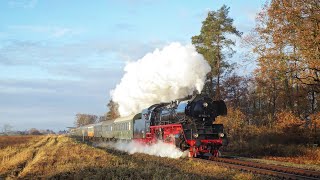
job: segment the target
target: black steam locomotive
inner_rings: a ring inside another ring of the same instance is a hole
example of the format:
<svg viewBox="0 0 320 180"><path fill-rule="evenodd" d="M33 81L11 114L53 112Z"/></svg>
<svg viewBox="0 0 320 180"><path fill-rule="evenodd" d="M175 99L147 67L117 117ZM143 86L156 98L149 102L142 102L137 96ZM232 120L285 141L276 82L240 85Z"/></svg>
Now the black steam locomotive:
<svg viewBox="0 0 320 180"><path fill-rule="evenodd" d="M225 142L226 138L223 131L223 124L214 124L215 118L220 115L227 115L227 109L224 101L214 101L209 97L205 95L195 95L195 96L177 100L171 102L155 104L146 109L142 110L142 112L133 116L118 118L117 119L96 124L86 126L75 129L74 135L78 136L95 138L112 139L121 139L137 141L142 143L151 144L160 141L176 145L179 148L184 151L189 150L189 157L195 157L206 154L216 156L220 155L219 149Z"/></svg>

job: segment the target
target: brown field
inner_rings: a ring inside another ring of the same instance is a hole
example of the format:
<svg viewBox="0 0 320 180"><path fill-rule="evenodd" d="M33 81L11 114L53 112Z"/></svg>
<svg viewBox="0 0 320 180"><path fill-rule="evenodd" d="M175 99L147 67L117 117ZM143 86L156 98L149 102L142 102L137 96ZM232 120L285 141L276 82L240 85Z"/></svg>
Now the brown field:
<svg viewBox="0 0 320 180"><path fill-rule="evenodd" d="M37 137L36 136L0 136L0 149L8 146L14 146L27 143L32 139Z"/></svg>
<svg viewBox="0 0 320 180"><path fill-rule="evenodd" d="M62 136L41 136L37 137L31 137L28 142L5 147L0 152L0 179L85 179L265 179L265 177L237 171L205 163L201 163L186 159L177 159L163 158L142 154L129 155L125 153L110 149L98 149L82 143L79 143L70 138ZM25 142L21 140L15 140L18 142Z"/></svg>

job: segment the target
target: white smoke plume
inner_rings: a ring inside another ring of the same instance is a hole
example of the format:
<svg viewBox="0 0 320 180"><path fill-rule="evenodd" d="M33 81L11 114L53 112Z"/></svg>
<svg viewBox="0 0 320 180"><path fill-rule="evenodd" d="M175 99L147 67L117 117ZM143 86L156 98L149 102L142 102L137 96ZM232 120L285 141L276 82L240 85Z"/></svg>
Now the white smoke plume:
<svg viewBox="0 0 320 180"><path fill-rule="evenodd" d="M194 90L201 91L203 87L206 75L210 71L210 67L203 57L203 56L196 52L194 46L190 45L186 45L184 46L179 43L172 43L161 50L157 49L153 52L147 54L142 58L134 62L131 62L126 65L124 69L125 73L120 82L115 89L111 91L111 96L113 100L119 104L119 111L121 116L126 116L137 113L143 109L148 107L153 104L161 102L166 102L185 97L193 93Z"/></svg>
<svg viewBox="0 0 320 180"><path fill-rule="evenodd" d="M130 154L138 153L142 153L152 155L163 157L176 158L184 157L188 154L187 153L181 151L173 145L169 144L159 141L157 143L149 145L143 144L136 142L133 141L129 142L121 142L119 141L115 143L111 142L105 143L100 143L95 146L102 147L107 147L112 148L129 153Z"/></svg>

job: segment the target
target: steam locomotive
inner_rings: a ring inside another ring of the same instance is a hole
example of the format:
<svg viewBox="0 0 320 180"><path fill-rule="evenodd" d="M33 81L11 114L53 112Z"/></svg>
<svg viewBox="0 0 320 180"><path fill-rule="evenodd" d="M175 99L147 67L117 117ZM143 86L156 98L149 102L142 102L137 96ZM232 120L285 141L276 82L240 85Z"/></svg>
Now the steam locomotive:
<svg viewBox="0 0 320 180"><path fill-rule="evenodd" d="M188 157L195 157L206 154L216 156L220 155L219 149L226 141L226 136L225 136L222 124L213 124L217 116L227 114L227 109L224 101L214 101L206 95L196 95L194 96L165 103L155 104L144 110L140 113L129 117L123 117L77 128L72 130L71 134L78 137L108 140L130 140L137 141L141 143L152 144L161 141L175 145L183 151L189 150Z"/></svg>

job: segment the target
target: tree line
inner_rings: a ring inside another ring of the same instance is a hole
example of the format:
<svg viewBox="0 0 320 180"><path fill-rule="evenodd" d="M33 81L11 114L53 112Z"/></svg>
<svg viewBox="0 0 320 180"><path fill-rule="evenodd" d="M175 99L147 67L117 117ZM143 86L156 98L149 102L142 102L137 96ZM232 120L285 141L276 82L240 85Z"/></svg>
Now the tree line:
<svg viewBox="0 0 320 180"><path fill-rule="evenodd" d="M254 139L258 142L259 137L264 137L263 142L269 138L271 143L320 143L320 109L319 105L320 99L320 15L320 2L315 0L273 0L266 4L256 18L256 27L247 35L241 37L242 44L249 49L248 55L250 62L256 62L257 66L253 73L249 76L243 76L239 74L235 74L227 60L229 45L234 46L234 42L229 38L231 33L239 37L239 32L233 28L232 23L226 24L225 22L233 22L228 17L229 8L225 6L216 11L208 13L208 17L203 22L200 34L191 38L199 53L203 54L206 59L213 69L207 80L206 87L203 91L216 99L220 98L226 100L229 110L229 117L218 118L218 122L225 124L231 138L235 142L242 142L241 146L245 145L244 140ZM220 44L222 39L228 42L227 46ZM224 55L219 54L225 51Z"/></svg>
<svg viewBox="0 0 320 180"><path fill-rule="evenodd" d="M250 117L251 123L261 124L265 124L275 120L276 114L283 111L287 111L303 119L309 118L313 115L319 113L320 73L320 2L315 0L273 0L269 4L267 2L261 12L257 15L256 22L256 26L250 34L241 38L244 45L250 49L251 61L257 63L257 67L252 75L248 77L244 77L236 74L232 71L232 65L228 61L234 52L235 42L232 40L230 35L241 37L241 33L234 27L232 18L228 17L229 8L225 6L216 11L210 11L207 17L203 22L200 34L192 37L192 42L196 47L198 52L203 55L210 65L212 70L208 76L206 85L203 91L216 99L225 99L230 107L237 108Z"/></svg>

